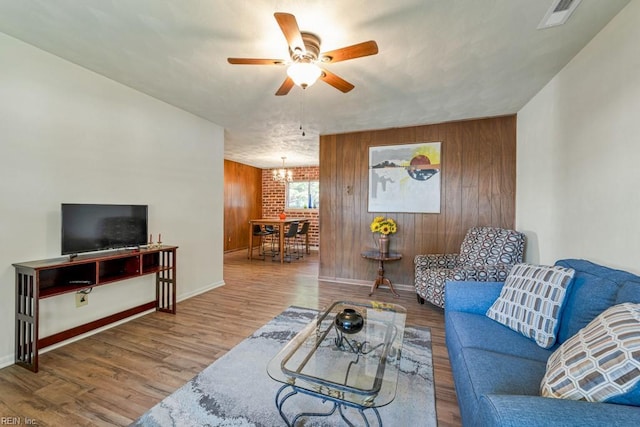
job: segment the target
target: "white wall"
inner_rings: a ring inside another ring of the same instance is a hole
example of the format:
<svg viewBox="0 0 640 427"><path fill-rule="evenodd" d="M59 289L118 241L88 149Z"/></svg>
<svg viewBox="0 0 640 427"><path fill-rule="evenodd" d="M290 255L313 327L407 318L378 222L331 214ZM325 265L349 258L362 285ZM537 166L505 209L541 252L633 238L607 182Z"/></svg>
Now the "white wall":
<svg viewBox="0 0 640 427"><path fill-rule="evenodd" d="M149 232L162 234L164 243L178 245L178 298L182 299L222 283L223 225L223 128L0 33L0 248L0 366L13 363L14 341L14 270L11 263L60 256L60 206L61 202L149 204ZM153 277L149 276L93 289L86 307L76 308L74 293L43 300L41 307L41 337L153 300L155 294Z"/></svg>
<svg viewBox="0 0 640 427"><path fill-rule="evenodd" d="M561 258L585 258L599 263L640 273L640 85L640 1L634 1L624 9L541 91L518 113L516 224L518 229L526 231L529 238L527 260L531 262L552 263Z"/></svg>

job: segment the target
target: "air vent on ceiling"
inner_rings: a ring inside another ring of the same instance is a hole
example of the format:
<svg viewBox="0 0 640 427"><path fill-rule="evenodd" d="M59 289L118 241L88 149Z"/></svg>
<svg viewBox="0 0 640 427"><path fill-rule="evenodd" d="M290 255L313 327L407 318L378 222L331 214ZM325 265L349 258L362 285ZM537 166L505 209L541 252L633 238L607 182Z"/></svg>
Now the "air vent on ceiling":
<svg viewBox="0 0 640 427"><path fill-rule="evenodd" d="M538 26L537 29L543 29L564 24L574 11L581 1L582 0L554 0L551 6Z"/></svg>

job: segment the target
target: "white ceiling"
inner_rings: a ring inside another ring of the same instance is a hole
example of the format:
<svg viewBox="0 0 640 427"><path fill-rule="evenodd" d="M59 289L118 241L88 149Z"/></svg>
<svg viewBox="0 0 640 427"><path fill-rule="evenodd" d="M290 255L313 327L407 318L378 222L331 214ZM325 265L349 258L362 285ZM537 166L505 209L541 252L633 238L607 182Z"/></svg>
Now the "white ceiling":
<svg viewBox="0 0 640 427"><path fill-rule="evenodd" d="M100 74L225 127L225 158L261 168L281 166L281 156L287 156L287 166L318 164L318 135L424 124L516 113L630 0L583 0L566 25L543 30L535 29L554 0L102 0L0 0L0 31ZM326 51L373 39L378 43L380 54L327 65L328 69L356 86L347 95L320 81L304 91L296 86L286 97L273 96L285 77L285 67L229 65L226 57L288 58L287 43L272 13L287 12L295 15L301 30L314 32L322 38L322 50ZM306 136L299 129L302 121Z"/></svg>

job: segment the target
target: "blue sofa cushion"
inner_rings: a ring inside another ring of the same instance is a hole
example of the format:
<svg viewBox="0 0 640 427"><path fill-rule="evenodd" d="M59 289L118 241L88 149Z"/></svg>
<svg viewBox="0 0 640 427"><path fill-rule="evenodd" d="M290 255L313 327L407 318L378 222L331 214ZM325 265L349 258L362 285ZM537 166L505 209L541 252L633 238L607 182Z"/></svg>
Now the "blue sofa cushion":
<svg viewBox="0 0 640 427"><path fill-rule="evenodd" d="M466 348L465 353L465 360L471 380L474 386L476 396L488 394L506 394L539 396L539 384L545 372L545 363L525 358L471 348ZM499 366L500 375L496 375L496 370Z"/></svg>
<svg viewBox="0 0 640 427"><path fill-rule="evenodd" d="M575 270L559 266L546 266L526 264L517 264L511 270L506 280L499 297L486 313L492 319L535 341L538 345L544 348L549 348L555 345L561 311L564 303L566 292L572 281Z"/></svg>
<svg viewBox="0 0 640 427"><path fill-rule="evenodd" d="M637 390L640 386L640 304L624 303L609 308L599 315L583 329L560 346L549 358L546 372L541 384L541 395L547 397L596 402L622 403L640 406L640 400L630 402L630 398L637 396Z"/></svg>
<svg viewBox="0 0 640 427"><path fill-rule="evenodd" d="M557 340L562 343L577 333L597 316L616 302L618 291L625 282L630 281L640 282L640 277L627 272L595 264L589 261L576 259L559 260L555 265L572 268L576 271L573 282L566 297L566 303L561 316Z"/></svg>
<svg viewBox="0 0 640 427"><path fill-rule="evenodd" d="M455 281L447 281L445 287L445 313L455 311L466 312L485 315L487 310L500 295L504 282L477 282Z"/></svg>
<svg viewBox="0 0 640 427"><path fill-rule="evenodd" d="M574 427L601 427L605 426L626 427L637 427L640 423L640 407L558 399L553 399L536 396L508 395L498 395L491 394L480 397L480 414L465 424L472 426L547 427L551 426Z"/></svg>
<svg viewBox="0 0 640 427"><path fill-rule="evenodd" d="M454 377L456 392L462 414L468 414L467 420L477 420L479 413L480 397L486 394L539 396L539 385L545 371L545 363L540 361L473 348L465 348L463 352L457 354L449 353L453 363L460 368L465 367L458 373L464 373L463 377Z"/></svg>
<svg viewBox="0 0 640 427"><path fill-rule="evenodd" d="M447 334L454 335L461 351L464 348L475 348L513 356L523 357L545 363L552 353L554 348L550 349L543 349L530 339L491 319L482 314L477 314L453 311L445 313L448 325Z"/></svg>

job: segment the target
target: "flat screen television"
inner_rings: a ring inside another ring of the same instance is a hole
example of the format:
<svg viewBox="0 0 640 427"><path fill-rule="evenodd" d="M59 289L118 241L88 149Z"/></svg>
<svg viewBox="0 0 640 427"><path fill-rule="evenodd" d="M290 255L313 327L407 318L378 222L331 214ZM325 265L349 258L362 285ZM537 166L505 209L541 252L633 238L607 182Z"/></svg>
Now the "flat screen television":
<svg viewBox="0 0 640 427"><path fill-rule="evenodd" d="M148 205L79 204L62 203L61 208L62 227L61 238L61 251L63 255L130 247L135 247L147 244L148 216Z"/></svg>

